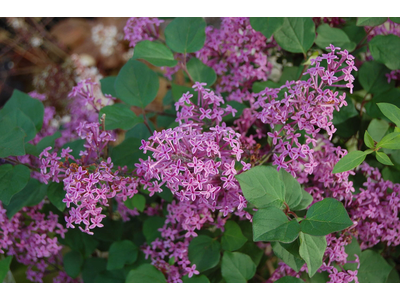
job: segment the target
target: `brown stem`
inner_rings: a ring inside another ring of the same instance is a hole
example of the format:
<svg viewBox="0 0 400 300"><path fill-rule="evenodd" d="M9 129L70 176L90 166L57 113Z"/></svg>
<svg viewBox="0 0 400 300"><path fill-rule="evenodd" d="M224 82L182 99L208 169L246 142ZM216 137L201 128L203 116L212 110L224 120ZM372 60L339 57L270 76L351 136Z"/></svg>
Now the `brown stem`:
<svg viewBox="0 0 400 300"><path fill-rule="evenodd" d="M38 168L36 168L30 165L23 163L19 162L19 161L8 158L2 158L5 160L12 163L17 164L23 165L34 171L37 171Z"/></svg>

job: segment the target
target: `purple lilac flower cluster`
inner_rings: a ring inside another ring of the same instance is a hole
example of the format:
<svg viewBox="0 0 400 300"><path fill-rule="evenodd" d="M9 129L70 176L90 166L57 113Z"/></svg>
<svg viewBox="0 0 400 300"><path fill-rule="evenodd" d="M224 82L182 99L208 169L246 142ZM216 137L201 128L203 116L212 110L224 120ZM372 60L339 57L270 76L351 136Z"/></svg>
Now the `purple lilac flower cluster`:
<svg viewBox="0 0 400 300"><path fill-rule="evenodd" d="M311 174L318 163L313 156L314 150L309 147L311 143L315 148L317 135L322 129L327 131L330 139L336 130L332 122L334 109L338 110L348 104L345 100L346 94L339 95L338 91L333 91L327 87L347 87L352 92L354 78L350 73L357 69L354 65L354 57L346 51L335 52L341 49L332 45L327 48L330 52L311 60L311 67L302 75L310 75L309 80L289 81L279 89L267 88L259 94L258 98L254 105L254 109L262 108L261 112L257 113L257 118L274 128L278 125L280 129L268 133L273 145L273 164L279 168L284 168L294 176L299 170L301 163L304 163L304 173ZM301 136L298 130L303 130L306 143L302 144L298 141ZM283 100L277 100L279 91L285 91ZM327 69L320 64L324 59L327 63Z"/></svg>
<svg viewBox="0 0 400 300"><path fill-rule="evenodd" d="M134 47L139 42L143 40L149 40L151 41L157 39L159 36L159 28L160 24L164 22L164 21L157 18L139 17L133 17L128 19L127 23L124 28L125 40L129 40L129 46Z"/></svg>
<svg viewBox="0 0 400 300"><path fill-rule="evenodd" d="M18 212L10 219L6 216L6 212L0 201L0 253L6 253L6 255L14 255L18 262L28 266L26 273L27 279L36 282L43 282L43 277L51 272L57 271L54 266L61 268L62 262L61 251L62 247L59 243L56 234L63 238L66 230L58 221L58 216L50 212L47 216L39 211L43 206L43 202L33 207L25 207L19 212ZM72 279L64 276L63 283Z"/></svg>

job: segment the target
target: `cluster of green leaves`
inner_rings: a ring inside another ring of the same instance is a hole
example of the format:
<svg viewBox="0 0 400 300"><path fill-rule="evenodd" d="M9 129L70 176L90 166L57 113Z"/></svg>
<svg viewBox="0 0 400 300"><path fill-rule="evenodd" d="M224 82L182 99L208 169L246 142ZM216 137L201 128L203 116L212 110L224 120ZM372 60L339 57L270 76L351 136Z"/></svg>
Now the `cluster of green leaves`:
<svg viewBox="0 0 400 300"><path fill-rule="evenodd" d="M236 176L245 197L257 210L253 217L253 241L274 242L274 253L297 272L306 262L308 269L308 274L312 277L322 264L325 250L327 245L325 235L343 230L353 224L348 215L342 203L332 198L327 198L308 207L312 202L312 197L304 190L293 176L282 169L278 172L274 168L267 166L258 166ZM306 217L298 217L298 212Z"/></svg>

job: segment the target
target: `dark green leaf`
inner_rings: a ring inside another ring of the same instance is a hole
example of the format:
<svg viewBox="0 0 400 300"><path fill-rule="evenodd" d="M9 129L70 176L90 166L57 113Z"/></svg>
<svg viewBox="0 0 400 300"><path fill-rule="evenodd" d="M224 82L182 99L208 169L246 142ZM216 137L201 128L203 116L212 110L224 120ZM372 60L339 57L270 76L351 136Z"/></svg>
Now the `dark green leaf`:
<svg viewBox="0 0 400 300"><path fill-rule="evenodd" d="M360 267L357 276L360 283L384 283L387 279L392 269L392 268L381 255L377 253L372 250L366 250L361 253L360 260Z"/></svg>
<svg viewBox="0 0 400 300"><path fill-rule="evenodd" d="M203 47L205 40L205 31L206 23L203 18L199 17L181 17L173 20L165 29L165 36L167 45L174 51L180 53L190 53L195 52L199 50Z"/></svg>
<svg viewBox="0 0 400 300"><path fill-rule="evenodd" d="M117 98L117 94L115 90L115 83L117 76L110 76L100 79L100 83L102 92L104 95L110 95L115 98Z"/></svg>
<svg viewBox="0 0 400 300"><path fill-rule="evenodd" d="M10 203L6 208L7 212L7 217L11 219L17 212L24 207L29 206L34 206L40 203L44 198L46 194L47 190L47 185L41 183L37 180L31 177L28 182L24 188L19 192L12 197Z"/></svg>
<svg viewBox="0 0 400 300"><path fill-rule="evenodd" d="M148 264L143 264L141 265L135 269L130 271L127 276L126 281L126 283L166 283L166 281L165 277L162 272L157 269L152 265Z"/></svg>
<svg viewBox="0 0 400 300"><path fill-rule="evenodd" d="M302 198L300 203L296 206L292 208L292 211L297 211L306 209L312 202L313 200L313 198L309 193L302 189Z"/></svg>
<svg viewBox="0 0 400 300"><path fill-rule="evenodd" d="M375 61L367 61L362 64L359 70L359 80L361 85L367 93L379 94L388 90L394 87L395 83L393 80L389 83L387 82L387 78L385 75L391 71L382 64Z"/></svg>
<svg viewBox="0 0 400 300"><path fill-rule="evenodd" d="M80 252L75 250L74 250L64 255L63 260L64 267L65 271L70 277L75 278L79 275L81 270L81 266L83 265L84 260Z"/></svg>
<svg viewBox="0 0 400 300"><path fill-rule="evenodd" d="M281 207L284 201L285 193L285 187L283 183L280 179L278 173L275 168L264 166L257 166L247 171L236 176L246 200L258 208L262 208L272 206Z"/></svg>
<svg viewBox="0 0 400 300"><path fill-rule="evenodd" d="M27 184L30 178L30 169L23 165L17 165L13 167L11 164L0 165L0 200L4 205L8 205L13 195L14 195L21 191Z"/></svg>
<svg viewBox="0 0 400 300"><path fill-rule="evenodd" d="M140 194L137 194L132 197L128 199L124 202L125 206L132 210L136 207L138 211L143 212L144 208L145 208L146 200L144 196Z"/></svg>
<svg viewBox="0 0 400 300"><path fill-rule="evenodd" d="M221 243L222 247L224 250L233 251L237 250L243 246L246 243L247 239L243 234L238 224L232 220L228 220L225 225L225 231L222 237Z"/></svg>
<svg viewBox="0 0 400 300"><path fill-rule="evenodd" d="M374 141L370 134L369 134L367 130L366 129L364 136L364 141L365 145L369 148L374 148L375 144L374 146Z"/></svg>
<svg viewBox="0 0 400 300"><path fill-rule="evenodd" d="M377 26L384 23L388 18L386 17L359 17L358 16L356 25L359 26L373 26L371 27Z"/></svg>
<svg viewBox="0 0 400 300"><path fill-rule="evenodd" d="M187 64L187 69L192 78L195 82L205 82L209 86L213 85L215 82L217 77L215 71L210 67L209 67L202 62L198 59L194 57Z"/></svg>
<svg viewBox="0 0 400 300"><path fill-rule="evenodd" d="M366 155L364 152L360 151L357 150L349 153L342 158L341 159L335 166L332 172L333 174L348 171L353 169L362 163L365 159Z"/></svg>
<svg viewBox="0 0 400 300"><path fill-rule="evenodd" d="M306 219L301 222L301 231L308 234L316 236L323 236L335 232L340 231L354 224L349 217L347 212L342 203L332 198L325 198L325 199L312 205L308 210L306 217Z"/></svg>
<svg viewBox="0 0 400 300"><path fill-rule="evenodd" d="M269 81L259 82L254 82L252 88L254 93L259 93L266 89L267 87L270 88L279 88L281 85L272 81L268 80Z"/></svg>
<svg viewBox="0 0 400 300"><path fill-rule="evenodd" d="M327 246L326 237L324 236L313 236L300 232L300 242L299 253L302 259L307 263L308 271L309 276L312 277L321 266L322 264L322 260L325 250Z"/></svg>
<svg viewBox="0 0 400 300"><path fill-rule="evenodd" d="M154 100L158 92L159 86L159 80L157 74L146 66L144 63L131 59L122 67L115 81L115 87L118 98L128 104L144 108Z"/></svg>
<svg viewBox="0 0 400 300"><path fill-rule="evenodd" d="M194 275L190 278L188 278L188 275L185 275L182 279L183 283L210 283L209 279L204 275Z"/></svg>
<svg viewBox="0 0 400 300"><path fill-rule="evenodd" d="M379 103L390 103L398 107L399 107L400 99L400 90L396 88L393 88L387 91L374 96L371 101L367 102L366 106L365 104L366 111L369 116L373 118L386 118L377 105Z"/></svg>
<svg viewBox="0 0 400 300"><path fill-rule="evenodd" d="M66 207L66 203L62 202L65 197L66 192L64 190L64 185L62 182L58 183L54 182L51 182L48 187L47 190L47 195L50 201L56 208L62 212L64 211Z"/></svg>
<svg viewBox="0 0 400 300"><path fill-rule="evenodd" d="M198 94L193 88L185 86L179 85L173 83L172 82L171 87L172 96L175 102L179 101L179 100L182 96L184 94L187 92L194 96L190 99L197 101L198 97Z"/></svg>
<svg viewBox="0 0 400 300"><path fill-rule="evenodd" d="M135 138L139 140L145 139L146 140L152 135L155 129L153 123L150 121L149 120L148 124L151 130L151 134L150 132L145 124L143 123L138 124L133 128L129 130L125 133L125 140L127 140L129 138Z"/></svg>
<svg viewBox="0 0 400 300"><path fill-rule="evenodd" d="M105 226L102 228L98 228L98 227L93 229L94 235L98 240L108 242L112 242L116 241L121 240L123 232L123 224L122 220L112 220L109 218L104 218L101 223Z"/></svg>
<svg viewBox="0 0 400 300"><path fill-rule="evenodd" d="M302 279L290 276L285 276L281 278L274 282L275 283L305 283Z"/></svg>
<svg viewBox="0 0 400 300"><path fill-rule="evenodd" d="M264 254L264 251L260 248L252 241L249 241L245 243L244 246L239 249L239 252L249 255L252 259L254 263L258 266Z"/></svg>
<svg viewBox="0 0 400 300"><path fill-rule="evenodd" d="M125 264L131 264L135 262L137 258L138 254L138 247L132 242L128 240L124 240L122 241L118 241L113 243L110 248L109 251L108 261L107 266L107 270L115 270L123 268Z"/></svg>
<svg viewBox="0 0 400 300"><path fill-rule="evenodd" d="M293 242L288 244L279 243L279 242L272 243L272 248L274 252L274 254L295 271L299 272L301 268L305 263L305 261L300 257L299 252L299 239L297 239Z"/></svg>
<svg viewBox="0 0 400 300"><path fill-rule="evenodd" d="M249 256L245 254L237 252L231 252L225 251L222 258L221 270L222 276L228 283L245 283L255 275L256 270L256 266Z"/></svg>
<svg viewBox="0 0 400 300"><path fill-rule="evenodd" d="M65 245L68 245L71 249L79 251L84 257L89 257L97 247L99 244L98 240L100 236L96 235L92 236L82 232L78 227L74 229L69 229L65 235L65 239L61 239L60 242ZM105 226L109 225L108 220L103 220L102 222ZM104 230L108 229L106 226Z"/></svg>
<svg viewBox="0 0 400 300"><path fill-rule="evenodd" d="M375 60L384 64L391 70L396 70L400 69L400 37L390 34L392 35L378 35L373 38L369 43L369 48L372 56Z"/></svg>
<svg viewBox="0 0 400 300"><path fill-rule="evenodd" d="M381 141L379 141L376 147L378 148L380 147L390 149L400 149L400 133L398 132L393 132L383 137Z"/></svg>
<svg viewBox="0 0 400 300"><path fill-rule="evenodd" d="M37 155L34 156L39 156L42 151L46 148L50 146L54 149L55 141L56 139L61 137L61 134L59 130L52 135L51 136L47 136L41 139L36 146Z"/></svg>
<svg viewBox="0 0 400 300"><path fill-rule="evenodd" d="M203 272L216 266L220 259L220 245L218 241L208 236L203 235L199 235L192 240L189 245L188 252L189 259L192 264L196 264L196 268L199 272Z"/></svg>
<svg viewBox="0 0 400 300"><path fill-rule="evenodd" d="M107 260L103 258L93 257L89 257L91 258L86 259L83 265L82 270L82 278L84 283L94 283L95 281L96 276L101 272L106 270Z"/></svg>
<svg viewBox="0 0 400 300"><path fill-rule="evenodd" d="M350 99L349 99L345 102L347 102L347 106L343 106L339 111L334 110L333 117L332 121L334 125L342 124L344 123L348 120L358 115L359 114L355 108L355 107L352 100Z"/></svg>
<svg viewBox="0 0 400 300"><path fill-rule="evenodd" d="M3 283L9 270L9 269L13 256L7 256L7 257L1 260L0 261L0 283Z"/></svg>
<svg viewBox="0 0 400 300"><path fill-rule="evenodd" d="M284 18L282 17L251 17L250 19L250 23L253 29L262 33L267 39L271 37L275 32L281 28L284 22Z"/></svg>
<svg viewBox="0 0 400 300"><path fill-rule="evenodd" d="M140 42L135 46L134 50L134 54L132 59L143 59L156 66L160 67L162 66L173 67L178 63L174 58L173 53L164 45L160 43L146 40Z"/></svg>
<svg viewBox="0 0 400 300"><path fill-rule="evenodd" d="M2 158L10 156L18 156L25 155L25 139L26 135L24 131L19 127L9 118L5 117L0 120L0 157Z"/></svg>
<svg viewBox="0 0 400 300"><path fill-rule="evenodd" d="M10 122L10 128L18 127L19 128L23 130L26 136L25 137L24 141L27 142L33 139L35 136L37 132L35 126L35 125L31 119L20 109L18 107L14 107L8 106L7 108L3 108L0 112L0 119L6 119L6 122Z"/></svg>
<svg viewBox="0 0 400 300"><path fill-rule="evenodd" d="M350 40L346 33L342 30L338 28L333 28L328 25L330 24L321 24L317 29L318 34L315 42L320 48L324 50L332 44L343 49L345 49L350 52L354 50L356 46L356 43Z"/></svg>
<svg viewBox="0 0 400 300"><path fill-rule="evenodd" d="M79 155L80 151L82 151L86 150L85 146L84 148L85 140L81 139L79 139L67 143L62 146L63 149L69 148L74 151L72 151L71 153L68 153L73 156L73 157L77 159L81 157ZM59 156L60 156L61 150L59 150L58 155Z"/></svg>
<svg viewBox="0 0 400 300"><path fill-rule="evenodd" d="M315 27L314 23L311 18L284 18L284 22L282 27L277 31L275 32L274 37L278 44L280 46L285 50L295 53L306 53L314 43L315 35Z"/></svg>
<svg viewBox="0 0 400 300"><path fill-rule="evenodd" d="M391 121L396 124L397 127L400 127L400 109L396 106L392 104L388 103L377 103L377 105L384 115Z"/></svg>
<svg viewBox="0 0 400 300"><path fill-rule="evenodd" d="M126 165L130 169L134 168L134 164L139 162L139 158L146 159L148 156L148 154L144 154L142 150L138 149L141 145L141 140L138 138L126 138L122 143L112 149L111 153L111 157L114 165L122 167Z"/></svg>
<svg viewBox="0 0 400 300"><path fill-rule="evenodd" d="M279 209L275 207L270 207L268 208L260 209L254 214L253 219L253 240L256 241L281 241L279 242L289 243L295 240L298 236L300 229L299 223L295 220L289 221L286 215Z"/></svg>
<svg viewBox="0 0 400 300"><path fill-rule="evenodd" d="M113 130L119 128L125 130L129 130L137 124L143 122L143 119L135 115L131 109L125 105L120 103L118 103L113 105L104 107L100 110L99 115L99 121L104 113L106 115L105 120L105 130Z"/></svg>
<svg viewBox="0 0 400 300"><path fill-rule="evenodd" d="M291 210L295 207L299 205L302 199L302 190L299 183L291 174L287 172L282 168L281 168L278 173L280 178L283 182L285 187L285 201Z"/></svg>
<svg viewBox="0 0 400 300"><path fill-rule="evenodd" d="M376 157L379 162L385 165L393 165L393 164L390 159L385 153L381 152L376 152Z"/></svg>
<svg viewBox="0 0 400 300"><path fill-rule="evenodd" d="M348 256L347 259L347 261L353 261L356 263L346 263L343 267L347 270L357 270L358 266L358 263L355 262L358 256L358 258L360 258L361 252L361 250L357 240L355 237L352 237L351 243L345 246L345 251Z"/></svg>
<svg viewBox="0 0 400 300"><path fill-rule="evenodd" d="M400 24L400 17L390 17L390 20L394 22L395 23Z"/></svg>
<svg viewBox="0 0 400 300"><path fill-rule="evenodd" d="M147 243L149 244L155 240L157 238L161 238L161 232L157 230L163 227L165 222L165 218L157 216L152 216L145 220L143 224L143 233L146 238Z"/></svg>

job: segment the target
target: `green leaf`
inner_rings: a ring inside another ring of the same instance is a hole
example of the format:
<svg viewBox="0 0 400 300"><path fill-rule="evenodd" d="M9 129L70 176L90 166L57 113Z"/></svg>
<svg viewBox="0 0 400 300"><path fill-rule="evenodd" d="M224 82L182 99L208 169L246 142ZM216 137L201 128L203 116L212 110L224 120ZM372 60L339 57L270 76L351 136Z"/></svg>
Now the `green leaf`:
<svg viewBox="0 0 400 300"><path fill-rule="evenodd" d="M345 246L345 251L348 256L347 259L347 261L354 261L358 258L356 257L357 255L360 259L361 251L358 241L355 237L352 237L351 243ZM347 270L353 270L353 271L357 270L358 266L358 263L346 263L343 267Z"/></svg>
<svg viewBox="0 0 400 300"><path fill-rule="evenodd" d="M392 104L388 103L377 103L377 105L384 115L391 121L396 124L397 127L400 127L400 109L396 106Z"/></svg>
<svg viewBox="0 0 400 300"><path fill-rule="evenodd" d="M364 136L364 142L366 146L370 148L374 148L375 144L374 145L374 141L370 134L369 134L367 130L366 129Z"/></svg>
<svg viewBox="0 0 400 300"><path fill-rule="evenodd" d="M64 255L63 260L64 267L65 271L70 277L75 278L79 275L81 271L81 267L83 264L84 260L80 252L75 250L73 250Z"/></svg>
<svg viewBox="0 0 400 300"><path fill-rule="evenodd" d="M220 245L218 241L208 236L203 235L199 235L192 240L189 245L188 249L188 253L189 259L192 264L196 264L196 268L199 272L203 272L216 266L220 259Z"/></svg>
<svg viewBox="0 0 400 300"><path fill-rule="evenodd" d="M288 244L279 243L279 242L272 243L272 248L274 252L274 254L286 264L294 270L294 271L299 272L301 268L305 263L305 261L300 257L299 252L299 239L297 239L293 242Z"/></svg>
<svg viewBox="0 0 400 300"><path fill-rule="evenodd" d="M309 276L312 277L321 266L322 264L322 260L325 250L327 246L326 237L324 236L313 236L300 232L300 242L299 253L302 259L307 263L308 271Z"/></svg>
<svg viewBox="0 0 400 300"><path fill-rule="evenodd" d="M392 149L400 149L400 133L398 132L393 132L383 137L381 141L379 141L376 147L378 148L383 147L381 148Z"/></svg>
<svg viewBox="0 0 400 300"><path fill-rule="evenodd" d="M188 275L185 275L182 279L183 283L210 283L209 279L204 275L194 275L190 278L188 278Z"/></svg>
<svg viewBox="0 0 400 300"><path fill-rule="evenodd" d="M298 205L299 205L302 199L302 191L301 187L299 183L291 174L287 172L282 168L281 168L278 173L280 178L283 182L285 187L285 201L291 210Z"/></svg>
<svg viewBox="0 0 400 300"><path fill-rule="evenodd" d="M94 283L96 279L96 276L101 272L106 270L107 260L103 258L95 257L91 257L87 259L84 262L82 269L82 278L84 283Z"/></svg>
<svg viewBox="0 0 400 300"><path fill-rule="evenodd" d="M6 119L12 123L11 128L18 127L23 130L26 136L25 137L24 141L27 142L31 140L35 137L37 131L36 130L35 125L32 121L22 110L17 107L12 107L8 106L8 108L3 108L0 112L0 118L2 119Z"/></svg>
<svg viewBox="0 0 400 300"><path fill-rule="evenodd" d="M165 36L167 45L174 51L180 53L190 53L195 52L201 49L205 42L205 31L206 23L203 18L199 17L181 17L179 18L175 18L165 29Z"/></svg>
<svg viewBox="0 0 400 300"><path fill-rule="evenodd" d="M104 107L100 110L99 115L99 121L104 113L106 115L105 120L105 130L111 130L117 129L119 128L125 130L129 130L137 124L143 122L143 119L135 115L131 109L125 105L120 103L118 103L113 105Z"/></svg>
<svg viewBox="0 0 400 300"><path fill-rule="evenodd" d="M52 182L48 185L47 192L47 196L52 204L59 210L62 212L64 211L66 207L66 203L62 202L65 197L66 192L64 190L64 185L62 182L58 183L54 182Z"/></svg>
<svg viewBox="0 0 400 300"><path fill-rule="evenodd" d="M141 265L135 269L130 271L128 274L125 282L128 283L166 283L166 281L165 277L162 272L157 269L153 265L147 264L143 264Z"/></svg>
<svg viewBox="0 0 400 300"><path fill-rule="evenodd" d="M302 279L290 276L285 276L281 278L274 282L275 283L305 283Z"/></svg>
<svg viewBox="0 0 400 300"><path fill-rule="evenodd" d="M270 88L279 88L281 85L272 81L268 80L269 81L259 82L254 82L252 88L253 92L255 93L259 93L266 89L267 87Z"/></svg>
<svg viewBox="0 0 400 300"><path fill-rule="evenodd" d="M389 90L376 95L375 94L371 101L368 101L366 105L365 104L366 111L369 116L373 118L382 118L386 119L386 118L377 105L379 103L389 103L399 107L400 97L400 90L396 88L393 88Z"/></svg>
<svg viewBox="0 0 400 300"><path fill-rule="evenodd" d="M302 198L300 203L296 206L290 209L293 211L298 211L306 209L312 202L313 200L313 198L309 193L302 189Z"/></svg>
<svg viewBox="0 0 400 300"><path fill-rule="evenodd" d="M130 169L134 169L134 164L139 162L139 158L146 159L149 155L142 153L144 152L138 148L141 146L141 141L139 138L135 138L131 137L132 138L127 138L120 144L116 147L112 148L110 156L114 164L114 165L122 167L126 165Z"/></svg>
<svg viewBox="0 0 400 300"><path fill-rule="evenodd" d="M285 187L282 181L280 180L278 172L274 168L265 166L257 166L247 171L236 176L246 200L258 208L263 208L271 206L281 207L284 201L285 193Z"/></svg>
<svg viewBox="0 0 400 300"><path fill-rule="evenodd" d="M179 101L179 100L182 96L184 93L188 92L194 96L190 99L195 99L197 102L198 96L198 94L193 88L185 86L179 85L173 83L172 82L171 87L172 96L175 102Z"/></svg>
<svg viewBox="0 0 400 300"><path fill-rule="evenodd" d="M113 243L110 248L109 251L108 261L107 266L107 270L115 270L123 268L127 264L131 264L135 262L137 258L138 254L138 247L132 242L128 240L118 241Z"/></svg>
<svg viewBox="0 0 400 300"><path fill-rule="evenodd" d="M371 39L369 43L369 49L373 58L378 62L385 64L388 68L392 70L396 70L400 69L400 37L391 34L386 36L382 35L378 35Z"/></svg>
<svg viewBox="0 0 400 300"><path fill-rule="evenodd" d="M128 104L144 108L154 100L158 92L159 86L159 80L157 74L146 66L144 63L131 59L121 68L121 69L115 81L115 87L118 98Z"/></svg>
<svg viewBox="0 0 400 300"><path fill-rule="evenodd" d="M146 242L149 244L155 240L157 238L161 238L161 232L157 230L163 227L165 222L165 218L158 216L153 216L146 219L143 224L143 233L146 239Z"/></svg>
<svg viewBox="0 0 400 300"><path fill-rule="evenodd" d="M358 17L357 20L356 25L359 26L373 26L371 27L377 26L384 23L388 18L386 17Z"/></svg>
<svg viewBox="0 0 400 300"><path fill-rule="evenodd" d="M52 135L51 136L47 136L41 139L36 146L37 155L34 156L39 156L41 152L43 152L44 149L50 146L54 149L55 141L57 139L61 137L61 134L59 130Z"/></svg>
<svg viewBox="0 0 400 300"><path fill-rule="evenodd" d="M110 95L115 98L117 98L117 94L115 90L115 83L117 76L110 76L100 79L100 84L102 93L105 95Z"/></svg>
<svg viewBox="0 0 400 300"><path fill-rule="evenodd" d="M231 252L225 251L222 258L221 269L222 277L229 283L245 283L255 275L256 270L256 266L249 256L245 254L238 252Z"/></svg>
<svg viewBox="0 0 400 300"><path fill-rule="evenodd" d="M44 107L41 101L35 99L24 93L14 89L12 96L6 103L0 113L0 119L3 114L7 114L12 111L18 109L22 111L32 122L36 128L36 132L40 131L42 127L44 114Z"/></svg>
<svg viewBox="0 0 400 300"><path fill-rule="evenodd" d="M393 165L393 164L390 159L385 153L381 152L376 152L376 157L379 162L385 165Z"/></svg>
<svg viewBox="0 0 400 300"><path fill-rule="evenodd" d="M326 24L321 24L317 29L318 34L315 42L320 48L324 50L332 44L343 49L345 49L350 52L354 50L356 46L356 43L350 40L346 33L342 30L338 28L333 28Z"/></svg>
<svg viewBox="0 0 400 300"><path fill-rule="evenodd" d="M392 268L381 255L377 253L372 250L366 250L361 253L360 260L360 267L357 276L360 283L384 283L387 279L392 269Z"/></svg>
<svg viewBox="0 0 400 300"><path fill-rule="evenodd" d="M367 61L362 64L359 70L359 80L361 85L367 93L379 94L388 90L394 87L395 83L393 80L389 83L387 82L387 78L385 75L391 71L382 64L378 62L374 61Z"/></svg>
<svg viewBox="0 0 400 300"><path fill-rule="evenodd" d="M162 66L173 67L178 63L174 58L173 54L170 49L169 49L164 45L160 43L146 40L140 42L135 46L134 50L134 54L132 59L143 59L156 66L160 67Z"/></svg>
<svg viewBox="0 0 400 300"><path fill-rule="evenodd" d="M262 33L267 39L271 37L275 32L281 28L284 22L284 18L282 17L250 17L250 23L253 29Z"/></svg>
<svg viewBox="0 0 400 300"><path fill-rule="evenodd" d="M60 242L65 245L67 245L73 250L79 251L85 258L89 257L97 247L99 244L98 238L100 240L99 236L96 234L92 236L82 232L78 227L74 229L68 229L65 235L65 239L61 239ZM105 226L109 225L109 223L105 218L102 222ZM104 227L103 230L108 230L109 227Z"/></svg>
<svg viewBox="0 0 400 300"><path fill-rule="evenodd" d="M289 243L295 240L298 236L300 229L299 223L295 220L289 221L286 215L279 209L275 207L270 207L268 208L260 209L254 214L253 219L253 240L256 241L281 241L279 242Z"/></svg>
<svg viewBox="0 0 400 300"><path fill-rule="evenodd" d="M395 23L400 24L400 17L390 17L390 20L394 22Z"/></svg>
<svg viewBox="0 0 400 300"><path fill-rule="evenodd" d="M13 167L11 164L5 164L0 166L0 200L4 205L8 205L12 197L23 189L27 184L30 178L30 169L23 165L17 165Z"/></svg>
<svg viewBox="0 0 400 300"><path fill-rule="evenodd" d="M360 151L357 150L349 153L342 158L341 159L335 166L332 172L333 174L338 173L345 172L353 169L362 163L365 159L366 155L364 152Z"/></svg>
<svg viewBox="0 0 400 300"><path fill-rule="evenodd" d="M223 234L221 242L222 247L224 250L233 251L237 250L243 246L246 243L247 239L243 234L241 230L241 229L237 223L231 220L228 220L225 224L225 231Z"/></svg>
<svg viewBox="0 0 400 300"><path fill-rule="evenodd" d="M209 86L213 85L215 82L217 77L215 71L210 67L206 65L198 59L194 57L187 64L187 69L192 78L195 82L205 82Z"/></svg>
<svg viewBox="0 0 400 300"><path fill-rule="evenodd" d="M143 212L145 207L146 201L145 197L143 195L139 194L135 194L134 196L126 200L124 203L126 207L133 210L135 208L137 208L138 211Z"/></svg>
<svg viewBox="0 0 400 300"><path fill-rule="evenodd" d="M21 156L26 154L25 151L24 141L26 136L25 132L19 127L9 118L2 118L0 121L0 158L11 156Z"/></svg>
<svg viewBox="0 0 400 300"><path fill-rule="evenodd" d="M6 208L7 212L7 216L10 220L18 211L24 207L28 206L34 206L40 203L44 198L46 194L47 190L47 185L41 183L37 180L31 177L28 182L24 188L19 192L14 195L11 199L10 204Z"/></svg>
<svg viewBox="0 0 400 300"><path fill-rule="evenodd" d="M7 256L7 257L1 260L0 261L0 283L3 283L6 277L9 270L9 269L13 256Z"/></svg>
<svg viewBox="0 0 400 300"><path fill-rule="evenodd" d="M343 106L339 111L334 110L333 117L332 121L334 125L342 124L349 120L350 119L358 115L359 114L357 110L356 110L352 100L350 99L345 102L347 102L347 106Z"/></svg>
<svg viewBox="0 0 400 300"><path fill-rule="evenodd" d="M325 199L312 205L308 210L306 217L306 219L301 222L301 231L308 234L315 236L324 236L331 233L335 232L340 231L354 224L349 217L347 212L342 203L332 198L325 198Z"/></svg>
<svg viewBox="0 0 400 300"><path fill-rule="evenodd" d="M284 50L295 53L305 53L310 49L314 42L315 36L315 27L314 23L311 18L306 18L284 18L284 22L282 27L274 33L274 38L277 42Z"/></svg>
<svg viewBox="0 0 400 300"><path fill-rule="evenodd" d="M239 249L239 252L249 255L255 264L258 266L264 254L264 250L260 249L252 240L245 243L244 246ZM250 239L252 238L251 236Z"/></svg>
<svg viewBox="0 0 400 300"><path fill-rule="evenodd" d="M386 133L390 126L389 125L387 121L383 120L373 119L370 123L367 129L368 133L370 134L374 141L380 141Z"/></svg>
<svg viewBox="0 0 400 300"><path fill-rule="evenodd" d="M68 154L72 155L76 159L80 158L79 154L81 150L82 151L86 150L85 146L84 148L85 140L81 139L79 139L67 143L62 146L61 148L64 149L68 148L68 147L72 150L74 150L70 153ZM60 149L58 153L58 156L60 156L61 150L62 149Z"/></svg>

